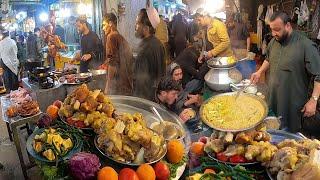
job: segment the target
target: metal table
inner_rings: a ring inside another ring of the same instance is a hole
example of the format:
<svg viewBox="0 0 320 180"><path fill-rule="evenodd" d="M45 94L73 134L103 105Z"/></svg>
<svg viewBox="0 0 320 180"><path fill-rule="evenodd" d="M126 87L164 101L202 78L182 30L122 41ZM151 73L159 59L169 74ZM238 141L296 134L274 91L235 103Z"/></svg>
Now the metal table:
<svg viewBox="0 0 320 180"><path fill-rule="evenodd" d="M27 77L22 79L23 87L25 88L32 92L35 96L37 101L38 101L40 109L42 112L46 112L47 107L52 104L55 100L59 100L63 101L68 94L69 94L80 85L64 85L58 82L57 81L53 88L45 89L40 89L38 85L35 83L30 83ZM87 84L89 88L90 89L101 89L103 93L106 85L106 74L98 74L100 75L96 75L92 76L92 80L85 84Z"/></svg>
<svg viewBox="0 0 320 180"><path fill-rule="evenodd" d="M19 116L12 118L7 117L5 113L7 108L10 104L10 100L4 96L2 96L1 99L1 108L0 108L2 115L2 120L6 122L9 133L12 131L12 135L14 143L15 144L19 159L23 174L25 179L28 179L27 172L27 170L33 167L35 163L27 163L25 162L23 157L23 153L20 140L20 135L19 131L21 126L29 124L35 124L38 120L41 113L41 112L33 116L27 117L24 118ZM11 134L8 135L11 136ZM25 147L24 150L25 152Z"/></svg>
<svg viewBox="0 0 320 180"><path fill-rule="evenodd" d="M47 107L52 104L55 100L63 100L66 96L66 91L62 84L61 84L57 82L56 83L53 88L45 89L40 89L37 83L30 83L27 77L22 79L23 87L25 88L32 92L35 96L37 101L38 101L40 109L42 112L46 112Z"/></svg>

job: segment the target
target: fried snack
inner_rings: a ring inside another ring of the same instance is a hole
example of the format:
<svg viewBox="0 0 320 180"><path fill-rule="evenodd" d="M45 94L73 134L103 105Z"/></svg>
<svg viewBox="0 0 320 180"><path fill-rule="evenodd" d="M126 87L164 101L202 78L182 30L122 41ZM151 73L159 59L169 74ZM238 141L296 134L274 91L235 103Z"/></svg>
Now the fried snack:
<svg viewBox="0 0 320 180"><path fill-rule="evenodd" d="M83 103L89 95L89 91L90 92L87 86L88 85L82 84L81 86L74 91L75 99L79 101L81 103Z"/></svg>
<svg viewBox="0 0 320 180"><path fill-rule="evenodd" d="M20 104L17 110L19 115L24 117L27 116L31 116L36 114L40 112L39 106L37 102L38 101L30 101L32 102L27 102Z"/></svg>
<svg viewBox="0 0 320 180"><path fill-rule="evenodd" d="M7 109L6 114L9 118L14 117L18 115L18 111L16 107L17 106L11 106Z"/></svg>

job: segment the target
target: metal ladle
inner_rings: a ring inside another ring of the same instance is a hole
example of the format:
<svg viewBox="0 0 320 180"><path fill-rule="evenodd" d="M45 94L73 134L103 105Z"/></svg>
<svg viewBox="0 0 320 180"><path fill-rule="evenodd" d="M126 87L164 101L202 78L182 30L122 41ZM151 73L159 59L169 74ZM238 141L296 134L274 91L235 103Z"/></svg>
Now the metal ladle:
<svg viewBox="0 0 320 180"><path fill-rule="evenodd" d="M173 124L169 124L165 123L165 122L155 107L152 107L151 109L154 113L154 114L158 116L160 120L160 127L162 127L161 133L162 131L163 137L167 140L174 139L178 137L179 133L178 134L178 130Z"/></svg>
<svg viewBox="0 0 320 180"><path fill-rule="evenodd" d="M244 87L239 90L238 91L235 98L237 101L237 99L243 91L244 91L253 84L252 83L251 81L249 85L245 85Z"/></svg>

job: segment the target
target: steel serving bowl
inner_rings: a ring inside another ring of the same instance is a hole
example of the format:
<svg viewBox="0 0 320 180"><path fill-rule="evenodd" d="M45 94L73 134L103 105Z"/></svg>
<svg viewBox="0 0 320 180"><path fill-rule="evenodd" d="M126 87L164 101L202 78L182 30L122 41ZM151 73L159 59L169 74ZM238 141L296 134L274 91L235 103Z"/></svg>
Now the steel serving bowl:
<svg viewBox="0 0 320 180"><path fill-rule="evenodd" d="M231 92L227 93L223 93L218 95L216 95L210 98L203 103L200 108L200 116L202 121L207 125L212 128L216 130L230 132L238 132L243 131L254 128L255 127L264 121L264 120L267 116L268 112L268 108L267 104L264 100L257 96L252 94L243 94L240 96L248 96L255 99L255 100L259 101L264 108L263 116L261 118L258 122L248 127L240 129L225 129L214 126L209 120L205 118L203 111L205 105L213 99L217 97L226 96L234 96L238 93L236 92Z"/></svg>
<svg viewBox="0 0 320 180"><path fill-rule="evenodd" d="M209 68L227 68L234 67L236 65L236 61L232 63L229 64L227 61L227 59L230 57L214 57L216 58L212 58L206 61Z"/></svg>
<svg viewBox="0 0 320 180"><path fill-rule="evenodd" d="M162 148L163 148L163 153L156 159L152 161L148 162L139 163L129 162L120 161L115 159L111 156L106 153L101 149L99 147L97 140L98 140L98 136L96 136L94 140L94 143L97 150L105 157L119 164L125 165L128 166L132 166L136 167L141 165L142 164L153 164L161 160L162 159L163 159L167 152L167 148L166 143L164 144Z"/></svg>
<svg viewBox="0 0 320 180"><path fill-rule="evenodd" d="M90 74L91 72L93 76L105 74L107 74L107 70L90 70Z"/></svg>

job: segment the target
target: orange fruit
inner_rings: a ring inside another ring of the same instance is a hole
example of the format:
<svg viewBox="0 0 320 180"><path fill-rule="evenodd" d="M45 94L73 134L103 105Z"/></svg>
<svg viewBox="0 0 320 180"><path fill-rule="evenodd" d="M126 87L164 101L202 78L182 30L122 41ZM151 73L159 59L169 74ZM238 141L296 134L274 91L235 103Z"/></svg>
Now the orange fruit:
<svg viewBox="0 0 320 180"><path fill-rule="evenodd" d="M136 171L137 174L139 178L139 180L155 180L156 178L155 172L152 166L148 164L143 164L141 165L140 165Z"/></svg>
<svg viewBox="0 0 320 180"><path fill-rule="evenodd" d="M191 144L191 148L190 151L196 155L200 156L204 154L204 148L205 144L202 142L194 142Z"/></svg>
<svg viewBox="0 0 320 180"><path fill-rule="evenodd" d="M97 180L118 180L118 173L111 167L107 166L105 167L100 170L99 170L97 178Z"/></svg>
<svg viewBox="0 0 320 180"><path fill-rule="evenodd" d="M58 107L54 105L50 105L50 107L49 105L46 111L49 116L53 119L56 119L58 117L58 113L59 109Z"/></svg>
<svg viewBox="0 0 320 180"><path fill-rule="evenodd" d="M167 158L170 163L179 163L182 159L184 155L185 151L184 149L184 145L178 140L170 140L167 145Z"/></svg>

